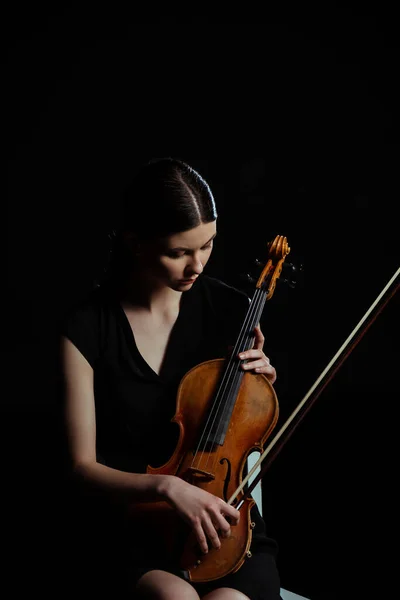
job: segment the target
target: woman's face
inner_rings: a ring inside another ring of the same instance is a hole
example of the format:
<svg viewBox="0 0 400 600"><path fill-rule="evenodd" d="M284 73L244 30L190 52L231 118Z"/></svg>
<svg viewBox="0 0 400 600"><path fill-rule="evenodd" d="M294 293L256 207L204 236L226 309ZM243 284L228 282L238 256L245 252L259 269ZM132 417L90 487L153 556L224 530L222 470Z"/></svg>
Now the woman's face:
<svg viewBox="0 0 400 600"><path fill-rule="evenodd" d="M146 277L152 284L164 285L178 291L186 291L191 287L195 280L202 272L210 257L216 232L216 221L202 224L190 230L165 237L158 240L156 244L143 245L141 263Z"/></svg>

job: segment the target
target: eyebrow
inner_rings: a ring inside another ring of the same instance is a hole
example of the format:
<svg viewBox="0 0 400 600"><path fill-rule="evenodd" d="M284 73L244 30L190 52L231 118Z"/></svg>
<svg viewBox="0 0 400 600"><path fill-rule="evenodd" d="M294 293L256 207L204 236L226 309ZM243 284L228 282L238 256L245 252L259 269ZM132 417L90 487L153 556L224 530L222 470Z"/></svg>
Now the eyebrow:
<svg viewBox="0 0 400 600"><path fill-rule="evenodd" d="M169 251L183 251L190 250L190 248L186 247L173 247L175 248L170 248ZM216 237L217 233L215 233L202 247L206 246L209 243Z"/></svg>

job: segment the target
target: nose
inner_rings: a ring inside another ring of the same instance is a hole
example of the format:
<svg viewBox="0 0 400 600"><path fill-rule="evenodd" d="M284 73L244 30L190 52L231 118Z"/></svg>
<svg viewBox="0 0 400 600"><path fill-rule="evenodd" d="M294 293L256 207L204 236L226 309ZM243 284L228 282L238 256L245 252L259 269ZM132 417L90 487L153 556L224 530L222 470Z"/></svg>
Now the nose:
<svg viewBox="0 0 400 600"><path fill-rule="evenodd" d="M194 254L192 258L189 262L187 266L187 270L189 271L191 275L199 275L203 272L204 267L200 259L195 255Z"/></svg>

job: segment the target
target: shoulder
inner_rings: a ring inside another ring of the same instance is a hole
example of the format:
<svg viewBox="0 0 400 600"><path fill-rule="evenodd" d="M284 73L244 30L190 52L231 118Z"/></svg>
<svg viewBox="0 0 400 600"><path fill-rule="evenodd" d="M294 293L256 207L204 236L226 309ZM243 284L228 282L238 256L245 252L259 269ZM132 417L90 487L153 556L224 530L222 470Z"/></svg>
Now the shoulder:
<svg viewBox="0 0 400 600"><path fill-rule="evenodd" d="M100 335L101 324L103 323L108 310L107 308L110 304L111 299L109 293L101 287L96 287L70 302L59 320L59 333L67 337L76 336L96 336Z"/></svg>
<svg viewBox="0 0 400 600"><path fill-rule="evenodd" d="M68 338L79 350L93 367L101 351L104 326L104 318L106 307L108 303L108 297L101 288L95 288L70 304L61 319L59 327L59 335Z"/></svg>
<svg viewBox="0 0 400 600"><path fill-rule="evenodd" d="M64 311L63 322L67 322L72 319L81 318L88 319L96 317L107 302L107 296L101 287L97 287L74 299L71 302Z"/></svg>

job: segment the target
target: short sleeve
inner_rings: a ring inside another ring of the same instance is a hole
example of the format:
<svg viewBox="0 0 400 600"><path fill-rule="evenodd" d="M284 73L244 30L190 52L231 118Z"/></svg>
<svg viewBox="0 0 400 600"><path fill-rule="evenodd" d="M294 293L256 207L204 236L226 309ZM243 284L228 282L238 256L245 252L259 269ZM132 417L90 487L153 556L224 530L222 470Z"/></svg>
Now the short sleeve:
<svg viewBox="0 0 400 600"><path fill-rule="evenodd" d="M99 304L94 300L87 300L81 304L77 305L70 309L62 321L60 329L60 335L68 338L76 347L86 359L93 368L100 354L100 338L101 309Z"/></svg>

